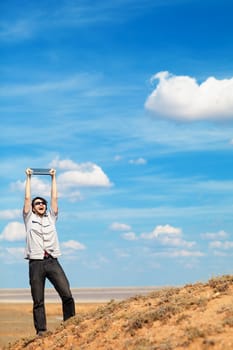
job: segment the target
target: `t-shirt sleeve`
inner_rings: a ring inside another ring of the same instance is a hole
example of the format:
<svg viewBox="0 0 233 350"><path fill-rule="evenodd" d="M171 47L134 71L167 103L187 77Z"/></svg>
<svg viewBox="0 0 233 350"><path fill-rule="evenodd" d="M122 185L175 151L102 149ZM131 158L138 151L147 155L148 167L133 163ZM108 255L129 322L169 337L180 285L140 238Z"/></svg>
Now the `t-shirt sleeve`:
<svg viewBox="0 0 233 350"><path fill-rule="evenodd" d="M51 218L55 221L54 222L58 219L58 213L55 213L51 207L50 209L49 212L50 210L50 214Z"/></svg>
<svg viewBox="0 0 233 350"><path fill-rule="evenodd" d="M31 208L26 214L23 209L23 218L25 223L27 223L31 216L32 212Z"/></svg>

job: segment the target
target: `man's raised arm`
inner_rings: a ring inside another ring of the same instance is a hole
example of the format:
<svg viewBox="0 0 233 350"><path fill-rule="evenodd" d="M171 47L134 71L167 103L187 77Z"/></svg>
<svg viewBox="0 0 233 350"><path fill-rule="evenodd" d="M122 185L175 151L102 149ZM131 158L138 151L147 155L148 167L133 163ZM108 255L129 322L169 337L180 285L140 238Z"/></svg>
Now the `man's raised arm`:
<svg viewBox="0 0 233 350"><path fill-rule="evenodd" d="M59 213L58 212L58 201L57 190L56 175L56 171L55 169L51 169L50 171L51 179L51 207L55 214Z"/></svg>
<svg viewBox="0 0 233 350"><path fill-rule="evenodd" d="M31 207L31 180L32 170L29 168L27 168L25 172L26 174L26 179L25 192L24 207L23 209L24 213L28 213Z"/></svg>

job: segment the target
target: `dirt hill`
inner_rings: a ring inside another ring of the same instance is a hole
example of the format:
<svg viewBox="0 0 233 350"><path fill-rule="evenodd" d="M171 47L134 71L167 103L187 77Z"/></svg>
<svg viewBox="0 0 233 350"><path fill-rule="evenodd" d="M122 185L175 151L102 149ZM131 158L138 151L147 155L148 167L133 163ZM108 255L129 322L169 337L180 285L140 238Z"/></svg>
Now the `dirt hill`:
<svg viewBox="0 0 233 350"><path fill-rule="evenodd" d="M196 350L202 349L209 350L233 350L233 276L222 276L210 280L206 283L198 283L178 288L165 288L151 293L146 296L136 296L120 302L111 301L104 306L98 307L95 311L73 317L54 331L42 337L22 339L4 349L11 350L27 349L32 350L55 350L59 349L70 350L181 350L189 349Z"/></svg>

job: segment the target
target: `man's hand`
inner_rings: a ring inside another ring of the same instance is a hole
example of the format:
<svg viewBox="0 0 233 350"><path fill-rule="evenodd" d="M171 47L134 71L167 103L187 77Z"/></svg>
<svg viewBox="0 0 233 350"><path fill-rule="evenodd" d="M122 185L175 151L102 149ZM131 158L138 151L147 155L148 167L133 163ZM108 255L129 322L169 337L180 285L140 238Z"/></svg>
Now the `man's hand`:
<svg viewBox="0 0 233 350"><path fill-rule="evenodd" d="M51 170L50 168L50 172L49 172L52 177L55 176L56 172L56 170L52 168Z"/></svg>
<svg viewBox="0 0 233 350"><path fill-rule="evenodd" d="M32 175L33 172L32 171L30 168L27 168L25 171L26 175L28 176Z"/></svg>

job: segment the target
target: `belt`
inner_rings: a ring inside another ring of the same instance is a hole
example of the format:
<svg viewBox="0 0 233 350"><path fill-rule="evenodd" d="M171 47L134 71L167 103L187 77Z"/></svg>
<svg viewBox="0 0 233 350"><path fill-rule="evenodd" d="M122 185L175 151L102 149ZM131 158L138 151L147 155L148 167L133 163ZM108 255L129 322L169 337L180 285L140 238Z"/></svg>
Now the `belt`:
<svg viewBox="0 0 233 350"><path fill-rule="evenodd" d="M45 256L41 259L29 259L29 262L38 261L39 262L40 260L40 262L44 260L50 259L57 260L57 258L55 258L51 255L47 255Z"/></svg>
<svg viewBox="0 0 233 350"><path fill-rule="evenodd" d="M44 259L46 259L53 258L46 250L44 253Z"/></svg>

